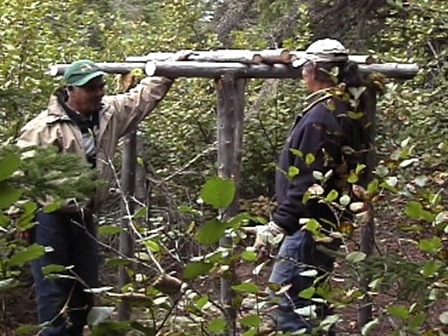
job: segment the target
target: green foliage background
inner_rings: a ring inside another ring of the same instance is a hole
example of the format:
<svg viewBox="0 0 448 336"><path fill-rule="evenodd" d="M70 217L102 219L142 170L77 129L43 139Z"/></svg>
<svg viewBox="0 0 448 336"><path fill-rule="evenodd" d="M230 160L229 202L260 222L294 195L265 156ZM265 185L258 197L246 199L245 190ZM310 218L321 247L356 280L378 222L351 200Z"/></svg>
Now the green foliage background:
<svg viewBox="0 0 448 336"><path fill-rule="evenodd" d="M415 275L423 272L424 278L415 281L426 286L420 297L403 303L395 298L385 313L396 319L398 328L412 334L438 335L447 317L412 325L410 317L429 316L431 309L446 299L448 244L446 237L447 231L446 186L447 172L446 157L448 149L446 110L448 106L448 4L445 0L381 1L368 1L362 7L359 1L321 1L273 0L209 1L203 0L135 1L105 0L99 1L69 0L56 4L43 0L9 0L0 3L0 140L7 146L12 143L23 125L44 108L49 96L60 82L47 75L49 64L68 63L79 58L89 58L99 61L123 61L126 56L144 54L151 51L173 51L183 49L203 50L224 47L247 49L258 49L281 46L293 49L304 49L314 38L326 36L339 38L355 53L374 53L380 61L417 62L422 69L415 79L401 83L390 81L386 84L386 93L379 98L377 125L378 168L376 176L380 186L376 192L385 196L375 203L379 227L389 226L395 237L410 239L418 248L421 258L417 261L398 254L397 259L377 261L380 266L388 265L394 272L376 275L375 281L394 288L393 280L409 279L409 273L399 273L405 269ZM145 146L141 156L150 169L151 180L155 186L152 190L153 209L148 211L152 223L173 224L173 205L184 204L196 208L201 185L216 172L216 95L213 80L179 78L167 97L150 118L141 125ZM259 196L271 197L273 193L273 177L277 157L295 114L299 112L305 92L298 80L250 80L247 85L243 167L241 195L249 204L247 209L255 213ZM0 242L9 255L28 250L11 241L9 227L15 219L5 212L0 219L5 233ZM27 258L18 261L12 269L6 264L1 267L0 289L15 286L19 271L15 266L22 265ZM187 170L162 184L157 184L197 157ZM199 225L207 221L206 216L194 220L187 233L194 232ZM187 235L181 227L174 226L175 237ZM114 94L115 78L109 79L109 92ZM201 265L201 270L208 274L210 264ZM323 16L326 25L318 24ZM33 206L24 209L26 216ZM157 243L169 243L169 239L162 240ZM267 216L267 211L263 210L260 215ZM25 224L32 222L28 215ZM245 261L254 259L245 255ZM373 292L382 290L373 286ZM226 35L225 27L231 28Z"/></svg>

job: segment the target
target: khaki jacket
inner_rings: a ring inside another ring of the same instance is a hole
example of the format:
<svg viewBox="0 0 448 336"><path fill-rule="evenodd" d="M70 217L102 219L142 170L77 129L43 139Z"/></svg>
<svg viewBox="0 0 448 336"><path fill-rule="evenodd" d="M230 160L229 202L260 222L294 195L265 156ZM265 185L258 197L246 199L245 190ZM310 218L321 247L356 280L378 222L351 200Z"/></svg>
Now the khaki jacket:
<svg viewBox="0 0 448 336"><path fill-rule="evenodd" d="M164 97L170 88L173 80L162 77L145 78L134 88L127 93L103 97L103 105L99 113L99 134L97 138L97 164L98 178L109 183L114 180L114 174L111 163L116 151L119 139L138 125L157 105ZM50 99L47 109L42 112L23 127L17 145L22 148L33 146L56 146L61 149L63 153L77 153L86 161L86 157L82 143L82 134L80 130L71 120L57 101L57 97L53 95ZM98 189L95 199L95 211L104 202L108 194L109 186L105 186Z"/></svg>

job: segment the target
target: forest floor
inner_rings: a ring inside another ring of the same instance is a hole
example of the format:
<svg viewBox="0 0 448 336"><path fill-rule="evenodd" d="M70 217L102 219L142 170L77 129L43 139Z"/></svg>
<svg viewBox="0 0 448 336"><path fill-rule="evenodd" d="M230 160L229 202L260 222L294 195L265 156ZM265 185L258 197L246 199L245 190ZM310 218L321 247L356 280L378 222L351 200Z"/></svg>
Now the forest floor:
<svg viewBox="0 0 448 336"><path fill-rule="evenodd" d="M14 292L14 295L2 292L0 297L5 304L3 311L5 311L4 315L0 317L0 336L14 336L13 330L17 327L24 324L35 324L37 315L35 299L31 284L31 279L26 279L28 284L19 290ZM383 218L378 221L376 228L376 253L381 255L396 254L404 255L408 258L415 261L421 260L424 256L419 251L402 231L391 229L391 227L396 227L392 223L390 218ZM392 302L399 304L397 300L397 288L393 288L386 294L376 295L373 299L373 312L374 318L379 318L379 324L371 335L377 336L392 335L397 331L397 323L390 319L385 318L383 312L385 308ZM341 319L337 326L338 336L354 335L361 335L357 321L360 304L356 304L352 303L346 307L335 310ZM246 264L239 266L237 270L238 276L241 280L251 279L256 283L260 285L264 285L269 275L269 267L258 276L253 276L253 266ZM208 282L206 281L197 288L216 296L219 291L219 284L215 282ZM335 266L335 271L340 274L344 273L347 266L344 262L339 260ZM436 307L434 314L435 321L441 312L448 309L448 305ZM349 248L350 252L358 249L354 242ZM431 324L431 321L426 321L427 324Z"/></svg>

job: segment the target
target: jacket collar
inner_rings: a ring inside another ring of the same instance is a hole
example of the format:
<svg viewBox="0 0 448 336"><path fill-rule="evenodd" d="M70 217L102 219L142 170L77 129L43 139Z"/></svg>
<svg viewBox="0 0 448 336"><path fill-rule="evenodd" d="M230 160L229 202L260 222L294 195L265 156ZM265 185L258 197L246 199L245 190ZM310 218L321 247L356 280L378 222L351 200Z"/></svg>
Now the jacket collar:
<svg viewBox="0 0 448 336"><path fill-rule="evenodd" d="M58 100L57 94L56 92L50 96L49 102L47 107L48 115L53 117L51 122L54 122L60 120L71 120L65 112L63 108L59 103Z"/></svg>
<svg viewBox="0 0 448 336"><path fill-rule="evenodd" d="M63 93L64 88L59 88L51 95L47 107L47 113L50 118L49 123L53 123L59 121L71 121L70 117L67 114L64 109L61 105L58 100L58 96ZM99 112L99 116L101 116L109 109L110 105L103 101L102 106Z"/></svg>
<svg viewBox="0 0 448 336"><path fill-rule="evenodd" d="M313 107L319 103L333 97L333 93L335 89L334 87L329 87L331 88L327 88L316 91L306 97L304 101L304 107L303 112L305 113L311 109Z"/></svg>

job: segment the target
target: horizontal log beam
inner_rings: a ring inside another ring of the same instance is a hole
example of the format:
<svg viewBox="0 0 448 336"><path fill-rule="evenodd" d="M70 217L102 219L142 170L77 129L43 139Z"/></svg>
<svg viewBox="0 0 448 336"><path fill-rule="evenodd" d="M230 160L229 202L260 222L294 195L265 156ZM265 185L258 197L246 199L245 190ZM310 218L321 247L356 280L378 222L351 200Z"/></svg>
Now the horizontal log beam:
<svg viewBox="0 0 448 336"><path fill-rule="evenodd" d="M217 78L226 73L233 73L235 77L244 78L301 78L301 68L295 68L290 65L280 64L267 65L263 64L249 66L238 63L212 63L190 62L177 62L148 62L144 71L150 76L183 77L194 77ZM401 79L411 79L417 75L419 68L417 64L382 63L384 64L359 64L361 74L369 74L375 72L381 73L387 77Z"/></svg>
<svg viewBox="0 0 448 336"><path fill-rule="evenodd" d="M202 51L194 51L188 58L189 61L207 62L240 62L246 64L258 64L262 63L271 64L279 63L284 64L289 64L305 55L305 51L289 51L286 49L270 49L258 51L234 49L236 50L228 49L230 50ZM126 62L132 62L165 61L173 60L175 53L173 52L156 52L141 56L130 56L126 57ZM375 58L370 55L349 55L350 60L360 64L371 64L375 62Z"/></svg>
<svg viewBox="0 0 448 336"><path fill-rule="evenodd" d="M196 51L188 56L188 61L209 62L237 62L247 64L260 64L263 60L262 53L249 50L218 50L216 51ZM137 62L160 61L170 61L175 57L176 53L172 52L158 52L154 53L150 53L144 56L130 56L126 57L126 62Z"/></svg>
<svg viewBox="0 0 448 336"><path fill-rule="evenodd" d="M130 63L97 63L100 69L108 73L115 73L120 74L125 73L137 68L144 69L148 76L160 76L176 78L179 77L191 77L218 78L227 73L230 73L239 78L301 78L301 68L295 68L290 65L280 64L269 65L265 64L251 65L247 65L240 63L203 62L185 61L166 61L164 62ZM412 79L418 72L419 68L417 64L382 63L384 64L359 64L361 73L368 74L375 72L381 73L387 77L401 79ZM63 75L69 64L59 64L51 67L50 75L55 76Z"/></svg>
<svg viewBox="0 0 448 336"><path fill-rule="evenodd" d="M107 73L116 74L125 74L135 69L145 69L146 63L132 63L126 62L128 63L96 63L101 70ZM62 76L70 65L71 64L57 64L50 67L49 74L54 77L57 76Z"/></svg>
<svg viewBox="0 0 448 336"><path fill-rule="evenodd" d="M376 60L374 56L370 55L349 55L349 60L359 64L373 64ZM291 59L294 66L294 61L299 59L305 56L305 52L303 51L294 51L296 52L291 52Z"/></svg>

